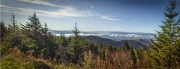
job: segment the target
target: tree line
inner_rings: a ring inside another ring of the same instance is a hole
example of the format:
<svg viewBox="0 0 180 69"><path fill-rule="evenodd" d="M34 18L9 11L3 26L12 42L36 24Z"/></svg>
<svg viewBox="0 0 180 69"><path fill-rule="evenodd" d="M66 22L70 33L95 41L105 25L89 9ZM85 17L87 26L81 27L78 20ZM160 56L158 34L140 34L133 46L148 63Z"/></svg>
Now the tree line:
<svg viewBox="0 0 180 69"><path fill-rule="evenodd" d="M59 65L65 64L64 67L68 66L68 64L73 64L78 67L76 68L99 68L97 69L106 68L160 68L180 68L180 25L179 27L180 19L176 20L175 17L179 16L177 11L175 11L176 5L176 1L174 1L170 0L169 4L170 5L166 7L166 12L164 12L164 14L166 18L163 22L163 25L159 26L162 30L161 31L157 31L158 35L154 35L156 41L151 40L150 46L151 46L150 50L144 49L145 48L134 49L133 46L129 46L127 41L125 42L123 47L121 48L101 43L96 44L90 41L86 41L80 38L79 33L80 32L78 29L77 24L76 22L74 28L72 31L73 35L70 37L65 37L63 33L58 37L53 35L50 31L47 24L46 23L42 24L34 11L33 15L28 17L29 22L25 24L17 24L14 13L13 14L11 20L10 18L11 23L7 26L4 25L6 24L2 21L0 22L1 28L1 50L0 48L2 58L1 59L2 63L0 65L4 68L13 67L12 64L7 63L12 61L7 58L9 54L13 53L12 49L16 48L17 49L22 53L20 54L28 54L35 58L40 58L44 60L48 60L51 62L52 66L50 67L56 68L56 67L52 65ZM18 67L21 68L22 66Z"/></svg>

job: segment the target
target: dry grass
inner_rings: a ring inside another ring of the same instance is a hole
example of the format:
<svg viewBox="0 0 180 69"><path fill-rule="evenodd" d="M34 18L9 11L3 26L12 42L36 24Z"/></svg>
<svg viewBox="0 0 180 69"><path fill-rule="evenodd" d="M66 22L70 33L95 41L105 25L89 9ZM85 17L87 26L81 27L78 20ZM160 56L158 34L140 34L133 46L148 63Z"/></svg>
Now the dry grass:
<svg viewBox="0 0 180 69"><path fill-rule="evenodd" d="M15 48L11 49L9 54L5 56L4 55L1 59L1 63L0 65L2 69L15 69L13 68L18 69L38 69L36 68L41 69L49 69L53 68L50 62L46 62L48 61L42 59L38 59L34 58L31 54L24 54L21 52L20 51L16 46Z"/></svg>
<svg viewBox="0 0 180 69"><path fill-rule="evenodd" d="M80 62L76 64L68 62L56 63L54 63L55 59L54 61L49 60L45 60L41 57L42 58L36 58L34 57L30 54L25 54L21 52L20 51L19 49L15 47L16 48L11 49L9 54L1 58L1 63L0 65L1 69L132 69L136 68L140 69L157 68L155 67L150 67L150 65L154 65L148 59L146 53L141 53L138 60L137 59L137 64L134 64L137 66L134 66L133 62L132 62L130 53L128 52L121 51L117 52L113 52L109 54L108 55L105 60L100 57L101 56L95 55L89 50L88 52L84 52L84 56L83 61ZM176 67L175 69L179 69L180 67Z"/></svg>

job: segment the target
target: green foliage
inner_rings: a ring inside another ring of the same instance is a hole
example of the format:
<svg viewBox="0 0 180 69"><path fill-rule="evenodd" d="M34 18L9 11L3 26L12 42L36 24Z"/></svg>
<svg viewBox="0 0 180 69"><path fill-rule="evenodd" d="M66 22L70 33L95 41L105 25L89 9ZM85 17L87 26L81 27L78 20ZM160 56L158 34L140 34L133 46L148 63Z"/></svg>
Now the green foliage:
<svg viewBox="0 0 180 69"><path fill-rule="evenodd" d="M42 53L45 55L43 56L47 58L51 57L49 58L54 58L56 55L56 51L58 47L57 43L56 42L55 37L53 37L53 35L48 32L49 30L47 27L47 26L46 22L43 28L43 26L40 22L36 15L36 11L32 16L28 16L30 17L28 18L30 22L26 22L28 23L25 25L20 25L23 27L21 27L23 32L24 32L23 34L27 35L27 37L35 41L33 42L39 47L35 47L33 48L34 50L33 54L36 56L40 55L40 53Z"/></svg>
<svg viewBox="0 0 180 69"><path fill-rule="evenodd" d="M179 25L180 21L180 18L177 22L175 19L175 18L178 14L179 13L175 11L176 5L176 1L174 1L170 0L169 5L168 7L167 5L166 12L164 14L167 19L166 19L163 21L162 21L164 25L160 26L162 30L161 31L157 31L158 35L154 35L155 39L156 37L156 42L152 40L150 41L152 42L151 47L152 45L151 49L152 51L150 55L152 59L154 66L158 66L162 68L167 68L174 67L178 66L176 62L180 62L180 61L176 60L179 59L179 55L175 52L180 52L176 49L179 49L180 45L179 43L180 41L180 33L179 35L180 31L180 27Z"/></svg>
<svg viewBox="0 0 180 69"><path fill-rule="evenodd" d="M40 54L44 49L43 45L44 47L45 43L45 40L44 42L42 35L43 37L44 32L43 28L39 20L36 15L36 13L34 13L33 16L29 16L29 18L27 18L31 21L29 23L28 21L26 25L22 25L22 28L21 26L23 33L24 31L24 35L25 33L29 39L30 38L34 40L35 40L35 44L37 44L38 48L38 49L34 51L36 53L33 53L37 55Z"/></svg>
<svg viewBox="0 0 180 69"><path fill-rule="evenodd" d="M61 45L66 46L67 46L67 40L63 33L61 33L59 42L60 42Z"/></svg>
<svg viewBox="0 0 180 69"><path fill-rule="evenodd" d="M32 58L26 55L22 54L23 53L19 51L21 50L18 50L17 46L16 48L14 48L10 50L11 52L11 53L1 58L1 64L0 65L2 69L20 69L24 68L27 69L28 68L35 69L35 65L34 67L32 60L35 58Z"/></svg>
<svg viewBox="0 0 180 69"><path fill-rule="evenodd" d="M74 30L72 30L73 36L72 35L73 39L78 40L79 38L79 31L77 27L77 23L75 23Z"/></svg>
<svg viewBox="0 0 180 69"><path fill-rule="evenodd" d="M18 46L21 51L25 53L29 52L33 52L38 49L38 47L35 43L35 40L32 39L27 37L25 34L19 34L18 36L20 41L20 45Z"/></svg>
<svg viewBox="0 0 180 69"><path fill-rule="evenodd" d="M101 56L101 62L103 62L103 68L105 68L107 64L111 65L107 63L109 55L109 52L117 50L117 48L106 44L102 44L102 43L99 45L89 41L85 41L81 39L80 40L79 32L76 24L75 23L74 30L72 30L73 36L68 38L67 40L63 33L60 37L61 38L56 38L50 33L46 23L45 23L44 27L41 23L34 12L33 16L29 16L29 20L31 21L24 25L23 26L22 23L20 28L16 23L14 15L11 20L12 22L7 28L1 23L2 28L6 28L5 29L3 34L5 34L2 39L1 48L1 53L3 57L1 66L4 68L23 68L27 69L46 68L52 68L52 64L44 60L41 60L44 59L50 59L50 62L53 62L53 66L55 67L53 68L60 68L64 67L63 64L54 64L55 63L58 63L62 58L63 60L64 61L60 63L63 63L67 61L72 61L73 63L72 65L68 63L67 62L65 66L76 66L74 67L68 67L71 68L80 68L79 64L84 66L82 67L87 68L91 68L96 66L93 56L94 55L98 56L99 55ZM16 49L15 51L12 51L11 48ZM91 51L87 53L84 53L88 51ZM40 59L35 59L41 57L39 58L42 58ZM107 61L106 62L102 61L103 60ZM32 54L33 55L29 55L27 54ZM87 58L84 56L88 56ZM99 65L99 64L100 63L96 64Z"/></svg>
<svg viewBox="0 0 180 69"><path fill-rule="evenodd" d="M89 52L84 52L84 60L83 65L85 69L90 68L91 68L93 63L92 60L93 53L92 55L91 50L87 51Z"/></svg>
<svg viewBox="0 0 180 69"><path fill-rule="evenodd" d="M133 62L133 67L136 68L137 64L136 66L138 59L137 51L131 46L130 50L131 56L131 58Z"/></svg>
<svg viewBox="0 0 180 69"><path fill-rule="evenodd" d="M1 35L0 39L2 39L5 35L7 33L7 29L3 21L0 22L0 26L1 30L0 28Z"/></svg>
<svg viewBox="0 0 180 69"><path fill-rule="evenodd" d="M12 48L16 46L21 46L21 40L22 42L21 38L22 40L21 34L21 30L20 30L18 25L17 25L15 20L15 16L13 13L12 17L13 18L9 20L11 20L11 24L8 25L7 29L5 28L7 27L2 27L2 31L3 29L4 28L3 38L1 38L1 53L2 55L8 53L10 47L11 48Z"/></svg>
<svg viewBox="0 0 180 69"><path fill-rule="evenodd" d="M130 45L129 47L127 39L124 43L124 45L122 49L125 51L129 51L130 49Z"/></svg>
<svg viewBox="0 0 180 69"><path fill-rule="evenodd" d="M151 50L146 50L148 49L141 48L137 50L129 46L127 41L125 41L123 48L119 48L115 46L108 45L101 42L97 44L90 41L86 41L82 39L79 35L79 31L77 27L77 23L76 22L73 31L72 29L73 36L66 38L62 32L60 37L53 36L49 31L47 24L42 25L37 17L35 12L32 16L29 16L29 22L26 23L26 25L18 25L15 19L14 12L12 16L11 23L6 27L3 22L0 22L1 28L1 49L0 47L2 58L0 58L1 62L0 66L3 69L38 69L36 68L45 69L43 68L49 69L53 68L58 69L106 69L129 68L166 68L179 68L180 60L180 37L180 29L179 25L180 19L176 22L175 17L179 14L174 11L176 5L176 1L170 1L170 6L167 7L165 14L165 16L168 18L163 21L164 25L160 26L162 29L162 31L157 31L158 35L154 35L157 41L156 42L151 40Z"/></svg>
<svg viewBox="0 0 180 69"><path fill-rule="evenodd" d="M68 49L72 55L72 59L74 59L72 61L76 63L78 62L76 61L78 61L80 56L82 56L83 52L81 44L80 46L81 42L80 44L79 32L77 27L77 23L75 23L74 30L72 30L73 35L72 35L71 39L72 38L70 43L69 44Z"/></svg>
<svg viewBox="0 0 180 69"><path fill-rule="evenodd" d="M143 47L139 48L137 51L137 53L138 57L137 55L138 61L138 65L140 68L144 68L148 67L149 63L148 65L148 58L149 50L148 50L145 48L141 48Z"/></svg>
<svg viewBox="0 0 180 69"><path fill-rule="evenodd" d="M53 68L51 64L52 63L47 62L46 60L38 59L34 58L30 53L26 54L24 54L21 52L20 51L17 47L10 49L10 53L7 55L1 58L1 63L0 65L2 69L34 69L41 68L39 69L44 68L49 69Z"/></svg>

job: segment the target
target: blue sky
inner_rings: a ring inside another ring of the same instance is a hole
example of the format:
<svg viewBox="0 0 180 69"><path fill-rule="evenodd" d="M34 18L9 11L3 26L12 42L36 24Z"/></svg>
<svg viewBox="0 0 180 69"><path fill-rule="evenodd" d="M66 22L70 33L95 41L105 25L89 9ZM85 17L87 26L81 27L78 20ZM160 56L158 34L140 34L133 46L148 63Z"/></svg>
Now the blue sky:
<svg viewBox="0 0 180 69"><path fill-rule="evenodd" d="M47 23L50 30L72 30L76 22L80 31L114 31L135 32L155 33L155 30L161 30L158 25L162 25L164 23L160 22L165 19L164 14L165 9L168 4L169 0L1 0L1 21L3 21L7 24L11 23L10 22L9 18L11 18L12 12L13 10L15 13L17 22L22 24L26 24L26 22L29 22L28 17L31 16L36 10L37 15L40 20L41 24ZM180 12L180 0L176 0L178 4L176 10ZM180 18L180 14L179 16L176 18Z"/></svg>

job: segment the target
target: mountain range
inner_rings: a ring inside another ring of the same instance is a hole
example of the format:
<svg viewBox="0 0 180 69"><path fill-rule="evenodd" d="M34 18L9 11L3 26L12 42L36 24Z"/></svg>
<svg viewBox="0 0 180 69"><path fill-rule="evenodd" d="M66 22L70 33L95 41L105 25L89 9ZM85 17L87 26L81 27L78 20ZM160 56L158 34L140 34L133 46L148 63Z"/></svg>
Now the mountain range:
<svg viewBox="0 0 180 69"><path fill-rule="evenodd" d="M148 45L149 41L150 40L145 39L141 39L131 40L127 40L115 41L110 39L98 37L99 36L81 36L81 38L87 41L92 41L92 42L97 44L101 42L104 44L108 44L112 46L116 46L122 48L124 45L125 41L127 41L129 46L131 46L135 48L136 49L140 48L140 47L149 49L150 47L149 43Z"/></svg>
<svg viewBox="0 0 180 69"><path fill-rule="evenodd" d="M110 31L97 31L87 32L81 31L80 34L81 38L88 41L91 41L97 44L98 43L102 42L104 44L108 44L112 46L116 46L121 48L124 44L126 40L127 41L130 47L131 46L132 46L137 49L141 47L149 49L150 48L149 41L150 43L149 39L153 39L154 41L154 37L151 35L154 33L148 33L132 32L126 32ZM55 35L56 36L60 36L61 32L62 33L67 37L71 36L72 35L72 31L66 30L51 30L51 33Z"/></svg>
<svg viewBox="0 0 180 69"><path fill-rule="evenodd" d="M147 33L133 32L126 32L112 31L94 31L88 32L84 31L80 31L79 35L82 36L98 36L104 38L110 39L116 41L125 40L129 40L144 39L153 39L154 41L154 38L152 34L155 34L153 33ZM51 33L55 35L56 36L60 36L61 33L64 33L65 36L68 37L72 35L72 31L68 30L51 30Z"/></svg>

